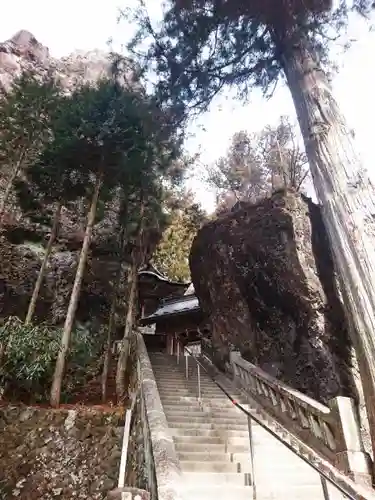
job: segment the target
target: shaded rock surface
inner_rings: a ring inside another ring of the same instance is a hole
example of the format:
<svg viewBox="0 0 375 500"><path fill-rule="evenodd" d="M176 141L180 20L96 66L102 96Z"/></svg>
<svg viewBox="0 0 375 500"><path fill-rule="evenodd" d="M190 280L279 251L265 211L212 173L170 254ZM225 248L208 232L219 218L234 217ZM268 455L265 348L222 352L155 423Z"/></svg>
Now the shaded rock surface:
<svg viewBox="0 0 375 500"><path fill-rule="evenodd" d="M10 224L4 224L0 236L0 318L17 314L21 319L25 316L42 260L49 235L49 227L37 227L24 221L15 221ZM118 253L117 229L115 219L111 226L104 228L99 222L95 227L82 287L77 315L79 321L84 322L96 320L100 323L107 320L112 298L112 284L115 280L118 272L117 251ZM69 232L63 223L59 236L48 264L46 276L37 305L36 317L58 325L64 320L69 301L83 239L85 219L76 223L76 229ZM145 260L150 258L160 236L159 230L151 228L143 233L145 253ZM120 284L118 310L118 327L122 324L124 312L127 283L126 274ZM130 257L132 241L128 243L129 249L125 248L125 254Z"/></svg>
<svg viewBox="0 0 375 500"><path fill-rule="evenodd" d="M193 283L202 308L210 321L213 345L217 353L217 362L225 363L229 350L234 347L240 350L244 358L297 389L323 402L337 395L355 395L351 365L351 349L343 307L336 290L336 283L331 255L319 207L303 196L290 192L278 192L271 198L254 205L243 203L237 210L219 217L202 228L193 243L190 260Z"/></svg>
<svg viewBox="0 0 375 500"><path fill-rule="evenodd" d="M22 407L2 407L0 411L0 498L39 499L46 500L56 498L105 499L108 492L116 488L121 453L123 417L123 412L105 412L98 409L66 409L56 410Z"/></svg>

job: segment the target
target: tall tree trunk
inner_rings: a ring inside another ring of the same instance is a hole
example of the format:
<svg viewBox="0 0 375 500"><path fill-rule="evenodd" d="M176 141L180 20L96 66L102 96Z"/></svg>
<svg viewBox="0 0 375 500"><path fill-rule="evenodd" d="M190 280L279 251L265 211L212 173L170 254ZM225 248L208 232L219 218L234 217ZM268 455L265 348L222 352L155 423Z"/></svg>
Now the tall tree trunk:
<svg viewBox="0 0 375 500"><path fill-rule="evenodd" d="M16 179L21 169L21 166L24 154L22 152L21 155L13 170L10 178L9 179L4 192L3 197L0 203L0 221L1 223L3 217L6 205L12 189L14 182Z"/></svg>
<svg viewBox="0 0 375 500"><path fill-rule="evenodd" d="M135 247L132 253L132 261L128 279L130 284L129 289L127 307L127 312L125 321L124 334L117 366L116 379L116 392L118 401L122 402L124 398L126 389L125 386L125 378L129 354L131 337L133 330L137 292L137 274L141 252L142 252L141 243L143 231L145 206L143 196L143 192L141 189L139 222L136 234L136 238Z"/></svg>
<svg viewBox="0 0 375 500"><path fill-rule="evenodd" d="M123 226L120 233L120 253L118 263L118 267L116 280L114 286L110 313L109 317L107 337L106 346L104 356L103 366L102 381L102 400L104 404L107 398L107 387L109 368L111 359L111 355L112 333L114 328L115 322L115 315L116 311L118 290L121 282L122 272L122 255L124 247L125 235L125 230Z"/></svg>
<svg viewBox="0 0 375 500"><path fill-rule="evenodd" d="M65 366L66 356L69 348L70 340L76 312L88 254L96 213L100 190L102 182L101 177L98 175L96 182L89 212L87 224L81 252L76 273L67 313L63 330L61 341L61 346L57 358L50 396L50 401L52 406L56 407L60 404L60 399L62 382Z"/></svg>
<svg viewBox="0 0 375 500"><path fill-rule="evenodd" d="M293 44L289 51L284 51L282 62L299 120L316 192L321 203L323 216L340 282L351 330L352 340L357 353L371 432L372 446L375 453L375 237L375 190L355 150L350 130L334 98L326 77L320 68L308 46Z"/></svg>
<svg viewBox="0 0 375 500"><path fill-rule="evenodd" d="M117 365L116 378L116 391L118 402L123 402L126 390L125 383L125 378L129 353L131 337L133 328L137 290L137 271L138 269L136 256L134 256L129 273L128 282L129 288L127 304L127 312L125 322L124 333Z"/></svg>
<svg viewBox="0 0 375 500"><path fill-rule="evenodd" d="M2 365L5 357L6 347L6 342L5 340L2 342L0 342L0 368Z"/></svg>
<svg viewBox="0 0 375 500"><path fill-rule="evenodd" d="M29 304L28 310L25 321L26 325L30 323L34 314L39 293L42 285L46 270L48 261L55 241L57 236L60 220L62 205L60 201L57 206L55 211L52 229L46 249L43 261L40 268L33 292L32 297Z"/></svg>

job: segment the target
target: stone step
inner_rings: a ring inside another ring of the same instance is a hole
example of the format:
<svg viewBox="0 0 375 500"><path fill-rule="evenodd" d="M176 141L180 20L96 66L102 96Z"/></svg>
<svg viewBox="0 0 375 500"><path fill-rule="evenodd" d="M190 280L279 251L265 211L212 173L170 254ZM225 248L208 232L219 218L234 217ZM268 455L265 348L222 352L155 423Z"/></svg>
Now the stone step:
<svg viewBox="0 0 375 500"><path fill-rule="evenodd" d="M152 365L153 370L154 374L166 381L181 380L188 380L192 379L197 380L198 376L197 370L189 367L189 369L186 377L186 367L175 368L167 367L161 365L159 366ZM207 382L211 384L215 384L214 379L213 379L201 370L199 375L202 382Z"/></svg>
<svg viewBox="0 0 375 500"><path fill-rule="evenodd" d="M236 473L214 472L208 473L203 471L199 472L194 472L186 471L182 474L186 479L188 483L198 487L204 486L207 487L213 485L221 485L225 484L230 483L231 486L240 486L249 488L249 494L251 495L251 491L250 487L251 483L251 477L250 473ZM228 500L235 499L231 495ZM250 496L249 500L253 497Z"/></svg>
<svg viewBox="0 0 375 500"><path fill-rule="evenodd" d="M179 391L188 391L194 393L194 396L198 391L198 387L195 385L182 384L176 385L169 387L167 385L158 383L158 389L164 393ZM216 395L220 396L224 399L226 399L225 394L219 389L214 388L210 387L201 387L201 394L211 395ZM230 395L233 397L235 395Z"/></svg>
<svg viewBox="0 0 375 500"><path fill-rule="evenodd" d="M194 453L203 453L208 452L209 454L214 453L219 453L223 454L230 453L249 453L250 449L248 444L238 445L226 445L219 440L215 441L215 437L212 441L207 441L206 437L202 443L202 437L197 439L193 437L183 438L185 437L174 437L176 452L187 453L191 452ZM196 441L192 442L193 438Z"/></svg>
<svg viewBox="0 0 375 500"><path fill-rule="evenodd" d="M292 464L285 460L275 458L275 460L270 461L270 455L264 455L262 458L255 455L254 460L254 465L256 473L261 477L267 478L267 474L278 476L287 477L291 476L291 482L299 483L306 481L310 481L314 482L316 478L316 472L300 460ZM201 462L204 461L225 461L231 463L250 464L250 450L240 452L226 451L224 446L220 448L209 445L198 450L195 447L194 451L188 450L184 447L180 448L176 447L180 460Z"/></svg>
<svg viewBox="0 0 375 500"><path fill-rule="evenodd" d="M206 425L211 424L211 426L221 428L235 429L248 430L247 422L243 422L239 421L235 418L229 418L217 416L203 415L198 415L188 412L190 413L184 416L180 415L175 415L168 413L166 413L168 423L171 425L175 423L188 425L191 424Z"/></svg>
<svg viewBox="0 0 375 500"><path fill-rule="evenodd" d="M186 372L178 371L173 371L169 369L171 368L160 367L160 369L153 367L153 371L156 378L164 383L171 385L181 383L198 383L198 373L195 371L188 371L188 377L186 377ZM214 380L207 376L203 376L201 372L200 377L201 384L208 385L212 387L218 387Z"/></svg>
<svg viewBox="0 0 375 500"><path fill-rule="evenodd" d="M217 462L223 461L227 463L232 463L236 464L239 463L245 465L250 465L250 453L234 453L222 451L219 452L210 450L202 451L187 451L178 451L178 456L181 461L208 462L208 463L212 461Z"/></svg>
<svg viewBox="0 0 375 500"><path fill-rule="evenodd" d="M207 486L204 484L192 485L189 482L183 490L183 497L187 500L210 500L225 499L232 500L230 499L241 500L252 500L252 488L249 486L238 486L230 484L214 484Z"/></svg>
<svg viewBox="0 0 375 500"><path fill-rule="evenodd" d="M167 403L163 404L164 411L173 414L180 415L178 414L185 415L189 412L205 415L217 417L215 416L223 416L226 418L235 418L241 421L247 421L247 417L233 407L234 406L218 408L214 408L204 403L200 405L196 402L193 404L184 404L180 402L178 405L172 404Z"/></svg>
<svg viewBox="0 0 375 500"><path fill-rule="evenodd" d="M208 421L225 423L232 424L240 424L246 426L248 429L248 424L247 420L240 419L234 415L228 412L219 413L215 414L209 411L204 411L197 408L192 409L184 411L178 410L163 409L168 419L191 419L191 418L204 421Z"/></svg>
<svg viewBox="0 0 375 500"><path fill-rule="evenodd" d="M177 433L177 434L173 436L173 441L177 444L183 446L186 444L190 444L194 446L197 444L201 444L202 446L215 445L225 446L223 439L216 435L181 435Z"/></svg>
<svg viewBox="0 0 375 500"><path fill-rule="evenodd" d="M183 488L184 498L195 500L200 500L235 499L252 500L253 496L253 490L252 486L244 486L245 481L251 482L250 474L210 473L183 472L183 476L188 480L187 486ZM322 488L320 483L304 485L294 485L289 482L281 486L271 481L264 483L256 482L257 500L324 500ZM345 498L339 492L335 491L333 487L329 487L330 496L330 500L342 500Z"/></svg>
<svg viewBox="0 0 375 500"><path fill-rule="evenodd" d="M187 395L183 396L171 396L161 395L159 393L162 404L168 406L173 406L177 408L181 406L181 408L188 406L191 407L195 406L197 408L202 408L204 405L204 401L199 402L197 397Z"/></svg>
<svg viewBox="0 0 375 500"><path fill-rule="evenodd" d="M222 439L228 439L228 441L234 444L243 444L235 440L244 439L248 439L248 433L240 430L233 430L205 428L198 426L193 428L181 427L170 427L170 429L172 436L207 436L218 437Z"/></svg>
<svg viewBox="0 0 375 500"><path fill-rule="evenodd" d="M186 367L185 363L182 365L176 365L170 366L172 365L167 366L163 363L151 362L154 373L159 374L165 378L172 379L175 377L178 378L186 378ZM198 372L196 366L190 365L188 367L188 376L198 376ZM212 381L212 379L202 368L200 371L200 376L202 380L207 380Z"/></svg>
<svg viewBox="0 0 375 500"><path fill-rule="evenodd" d="M188 384L193 386L198 384L198 375L193 373L188 375L188 379L185 374L170 374L168 371L168 375L163 375L156 370L153 370L156 379L164 384L166 384L170 387L181 384ZM201 385L213 388L220 388L212 379L206 378L200 378Z"/></svg>
<svg viewBox="0 0 375 500"><path fill-rule="evenodd" d="M191 380L187 381L185 380L170 382L165 381L165 382L156 376L158 386L164 390L186 389L193 390L198 390L198 384L196 380ZM207 391L216 392L223 395L224 398L226 396L221 389L217 386L212 384L201 384L201 389Z"/></svg>
<svg viewBox="0 0 375 500"><path fill-rule="evenodd" d="M250 448L247 416L237 408L215 383L201 369L201 401L197 400L197 371L195 363L189 359L188 379L185 375L185 363L183 358L178 366L175 357L161 354L151 356L160 396L183 472L183 476L187 481L183 491L184 500L218 500L225 499L248 500L252 499ZM258 425L253 423L254 460L257 500L324 500L319 476L302 461ZM223 385L235 400L248 407L247 398L239 391L233 388L229 382ZM335 494L329 500L341 500L342 496Z"/></svg>
<svg viewBox="0 0 375 500"><path fill-rule="evenodd" d="M224 460L216 461L188 461L180 460L180 464L182 472L194 472L205 473L209 472L232 473L244 474L245 472L250 473L250 465L235 463L228 462Z"/></svg>
<svg viewBox="0 0 375 500"><path fill-rule="evenodd" d="M170 402L178 402L179 398L185 398L198 399L196 394L186 390L166 391L163 389L159 390L159 394L162 401L164 400ZM210 402L216 403L223 402L223 396L217 395L211 395L208 397L203 392L202 397L203 402L206 400Z"/></svg>
<svg viewBox="0 0 375 500"><path fill-rule="evenodd" d="M269 480L268 483L262 484L256 483L257 500L324 500L324 496L321 484L319 482L315 484L310 484L295 486L290 483L286 483L281 488L276 484ZM330 490L329 495L329 500L344 500L344 497L336 489L336 492Z"/></svg>
<svg viewBox="0 0 375 500"><path fill-rule="evenodd" d="M152 364L153 372L162 378L167 380L182 379L186 380L186 366L177 367L173 367L162 365ZM196 368L189 367L187 375L188 380L191 377L198 378L198 373ZM208 375L202 370L200 370L200 377L202 381L209 381L210 383L214 383L212 378Z"/></svg>
<svg viewBox="0 0 375 500"><path fill-rule="evenodd" d="M246 435L248 435L247 426L240 424L232 424L222 423L210 420L206 421L188 418L187 418L183 420L181 419L178 420L174 419L167 419L169 426L173 428L202 429L211 429L215 430L219 432L232 432L236 433L238 432L242 432Z"/></svg>
<svg viewBox="0 0 375 500"><path fill-rule="evenodd" d="M167 398L173 396L174 398L179 397L192 397L198 400L198 392L193 390L183 389L176 389L172 391L167 391L164 389L160 389L159 394L161 399ZM220 394L216 393L210 393L202 391L199 396L202 401L205 402L213 401L223 403L223 398Z"/></svg>
<svg viewBox="0 0 375 500"><path fill-rule="evenodd" d="M187 391L183 392L166 392L162 389L159 393L161 400L164 400L166 404L177 405L182 402L190 402L199 403L199 399L197 393ZM222 408L226 409L230 408L234 408L238 414L246 416L242 410L238 408L228 399L224 399L218 395L208 396L203 393L200 399L200 404L205 407L214 409L219 410ZM246 401L241 402L238 398L233 398L245 407Z"/></svg>

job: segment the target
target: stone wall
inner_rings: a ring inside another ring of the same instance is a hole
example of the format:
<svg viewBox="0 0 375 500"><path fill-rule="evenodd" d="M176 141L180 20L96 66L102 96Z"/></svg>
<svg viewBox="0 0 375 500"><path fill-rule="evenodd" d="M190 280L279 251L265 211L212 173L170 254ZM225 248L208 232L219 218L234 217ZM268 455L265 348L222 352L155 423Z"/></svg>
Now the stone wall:
<svg viewBox="0 0 375 500"><path fill-rule="evenodd" d="M37 408L9 406L0 408L0 499L17 498L21 500L41 499L46 500L57 498L66 499L74 498L79 499L101 500L107 498L107 493L115 488L117 484L121 452L123 428L123 412L119 410L111 412L99 409L64 409L56 410Z"/></svg>

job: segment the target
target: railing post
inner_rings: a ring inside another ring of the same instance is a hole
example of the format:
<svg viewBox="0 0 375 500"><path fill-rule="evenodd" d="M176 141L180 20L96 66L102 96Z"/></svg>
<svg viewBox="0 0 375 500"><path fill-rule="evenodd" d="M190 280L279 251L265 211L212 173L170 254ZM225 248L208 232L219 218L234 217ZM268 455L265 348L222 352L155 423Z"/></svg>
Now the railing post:
<svg viewBox="0 0 375 500"><path fill-rule="evenodd" d="M198 399L200 402L201 398L201 385L200 370L200 366L198 362L197 364L197 369L198 385Z"/></svg>
<svg viewBox="0 0 375 500"><path fill-rule="evenodd" d="M336 431L335 435L336 447L336 466L343 472L351 477L354 481L371 486L372 482L371 469L371 458L364 450L357 413L354 400L348 397L339 396L331 400L328 404L336 418L339 427Z"/></svg>
<svg viewBox="0 0 375 500"><path fill-rule="evenodd" d="M330 497L327 483L326 479L322 476L320 476L320 479L322 487L324 500L330 500Z"/></svg>
<svg viewBox="0 0 375 500"><path fill-rule="evenodd" d="M130 433L130 428L132 416L134 408L136 402L137 394L134 394L132 400L131 408L126 410L125 419L122 447L120 463L119 475L118 482L118 488L124 488L125 484L125 479L127 464L128 449L129 445Z"/></svg>
<svg viewBox="0 0 375 500"><path fill-rule="evenodd" d="M177 364L179 364L180 350L180 343L181 342L177 341Z"/></svg>
<svg viewBox="0 0 375 500"><path fill-rule="evenodd" d="M185 357L186 373L186 379L188 379L188 357L189 357L187 352L185 350Z"/></svg>
<svg viewBox="0 0 375 500"><path fill-rule="evenodd" d="M239 358L241 358L241 353L238 351L230 351L229 356L230 363L232 368L233 376L234 382L236 377L238 375L236 366L235 361Z"/></svg>
<svg viewBox="0 0 375 500"><path fill-rule="evenodd" d="M255 465L254 461L255 457L254 450L254 443L253 436L252 421L250 416L248 416L248 427L249 441L250 449L251 471L251 483L253 491L253 500L257 499L256 485L255 470Z"/></svg>

